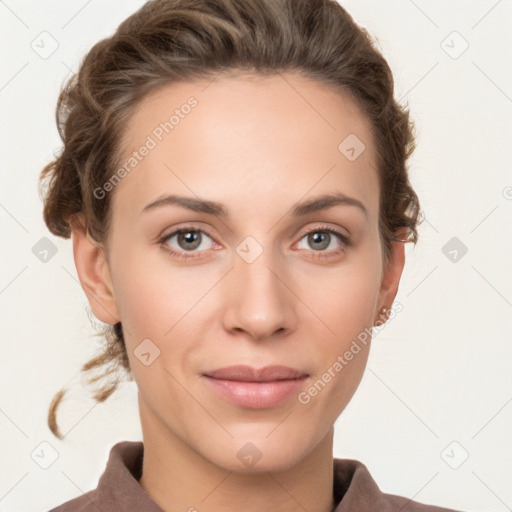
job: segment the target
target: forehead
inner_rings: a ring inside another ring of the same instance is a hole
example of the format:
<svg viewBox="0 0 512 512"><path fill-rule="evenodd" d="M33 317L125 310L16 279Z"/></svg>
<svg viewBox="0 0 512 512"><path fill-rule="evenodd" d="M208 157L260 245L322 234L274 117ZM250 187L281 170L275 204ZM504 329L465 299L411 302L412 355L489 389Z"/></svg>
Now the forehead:
<svg viewBox="0 0 512 512"><path fill-rule="evenodd" d="M283 73L269 76L238 75L166 85L147 96L132 113L122 140L121 163L127 170L115 190L114 201L141 210L148 201L163 193L183 193L230 202L254 199L272 205L278 195L281 202L294 203L303 196L334 190L355 196L365 203L369 211L375 215L378 202L378 186L375 153L370 121L348 96L318 82L294 73Z"/></svg>

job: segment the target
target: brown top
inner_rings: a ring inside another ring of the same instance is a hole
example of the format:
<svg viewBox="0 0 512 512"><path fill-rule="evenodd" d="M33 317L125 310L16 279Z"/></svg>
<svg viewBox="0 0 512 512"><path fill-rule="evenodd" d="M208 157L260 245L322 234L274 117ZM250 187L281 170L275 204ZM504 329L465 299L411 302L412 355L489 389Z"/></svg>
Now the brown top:
<svg viewBox="0 0 512 512"><path fill-rule="evenodd" d="M142 473L143 442L123 441L114 445L111 449L105 470L99 480L97 488L62 504L48 512L165 512L145 491L138 481ZM334 458L334 481L333 492L336 505L335 512L458 512L453 510L420 503L406 498L381 492L364 464L356 460Z"/></svg>

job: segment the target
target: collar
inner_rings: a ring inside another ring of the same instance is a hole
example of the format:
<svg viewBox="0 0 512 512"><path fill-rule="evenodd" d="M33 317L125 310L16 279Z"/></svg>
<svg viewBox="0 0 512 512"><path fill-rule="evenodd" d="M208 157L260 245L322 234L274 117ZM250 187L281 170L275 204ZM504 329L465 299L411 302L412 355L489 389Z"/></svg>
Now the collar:
<svg viewBox="0 0 512 512"><path fill-rule="evenodd" d="M111 448L108 461L104 472L100 478L93 501L99 505L108 504L115 504L117 511L136 510L143 512L164 512L162 508L154 502L138 482L142 474L143 446L143 441L123 441L117 443ZM389 504L366 467L362 462L351 459L335 459L333 461L333 492L336 505L334 512L373 512L377 510L386 510Z"/></svg>
<svg viewBox="0 0 512 512"><path fill-rule="evenodd" d="M105 470L99 480L97 488L86 493L51 510L50 512L95 512L102 510L112 512L165 512L146 492L139 482L142 473L144 448L142 441L121 441L111 447ZM403 512L458 512L458 511L417 502L400 496L382 493L366 467L362 462L352 459L333 458L333 495L336 505L333 512L391 512L399 510Z"/></svg>

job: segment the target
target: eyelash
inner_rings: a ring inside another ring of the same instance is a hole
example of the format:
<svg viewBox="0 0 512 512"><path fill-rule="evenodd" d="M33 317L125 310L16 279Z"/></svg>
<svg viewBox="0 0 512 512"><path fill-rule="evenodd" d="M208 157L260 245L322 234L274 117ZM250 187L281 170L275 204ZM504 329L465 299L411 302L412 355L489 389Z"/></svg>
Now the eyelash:
<svg viewBox="0 0 512 512"><path fill-rule="evenodd" d="M321 259L328 258L338 254L343 250L343 246L348 247L352 244L349 238L331 227L327 226L320 226L301 234L299 240L312 233L327 233L335 235L343 244L341 248L335 250L327 251L328 256L324 254L326 251L313 251L313 257ZM174 257L178 259L189 260L201 257L197 255L187 255L181 252L175 250L169 247L166 242L174 236L181 233L188 232L200 232L206 234L208 237L213 238L207 231L190 226L185 226L174 231L169 234L162 237L158 240L160 246Z"/></svg>

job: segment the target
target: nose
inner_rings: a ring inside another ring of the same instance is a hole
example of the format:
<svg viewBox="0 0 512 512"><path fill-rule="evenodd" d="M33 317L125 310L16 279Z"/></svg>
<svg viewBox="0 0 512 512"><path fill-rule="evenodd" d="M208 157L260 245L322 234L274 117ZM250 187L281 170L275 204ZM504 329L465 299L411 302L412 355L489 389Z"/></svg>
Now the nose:
<svg viewBox="0 0 512 512"><path fill-rule="evenodd" d="M286 335L295 329L297 319L293 294L287 285L287 274L277 267L275 261L270 256L271 251L265 251L254 261L249 263L236 254L234 267L228 279L227 301L224 311L224 327L228 332L235 333L245 332L252 339L259 341Z"/></svg>

